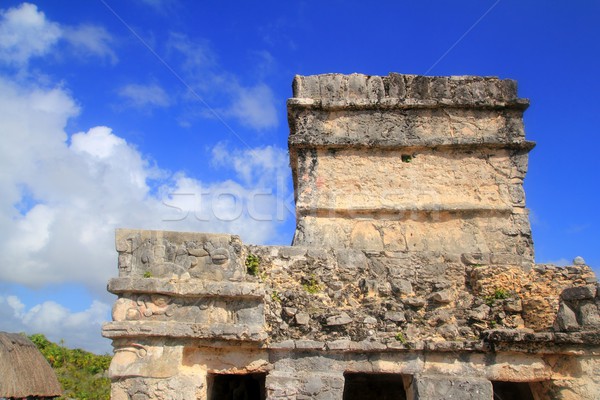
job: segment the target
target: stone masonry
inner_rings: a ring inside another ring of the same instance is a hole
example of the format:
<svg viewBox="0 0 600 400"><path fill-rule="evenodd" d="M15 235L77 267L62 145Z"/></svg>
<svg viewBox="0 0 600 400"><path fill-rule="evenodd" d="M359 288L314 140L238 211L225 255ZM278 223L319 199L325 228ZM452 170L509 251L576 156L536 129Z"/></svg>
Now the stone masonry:
<svg viewBox="0 0 600 400"><path fill-rule="evenodd" d="M518 98L515 81L476 77L430 77L394 74L379 76L329 74L294 78L292 99L288 101L290 156L296 200L297 227L292 246L258 246L245 244L234 235L118 229L116 236L120 276L109 281L108 290L118 296L113 309L113 322L104 325L103 335L113 340L115 355L110 370L113 399L406 399L410 400L475 399L600 399L600 287L593 272L582 260L569 267L535 264L523 186L531 143L525 139L522 117L529 101Z"/></svg>

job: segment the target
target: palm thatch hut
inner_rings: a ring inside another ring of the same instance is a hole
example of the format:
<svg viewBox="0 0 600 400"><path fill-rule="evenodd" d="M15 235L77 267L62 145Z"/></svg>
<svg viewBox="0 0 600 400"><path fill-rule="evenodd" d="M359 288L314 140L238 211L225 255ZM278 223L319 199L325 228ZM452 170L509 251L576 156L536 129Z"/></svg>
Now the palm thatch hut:
<svg viewBox="0 0 600 400"><path fill-rule="evenodd" d="M24 335L12 333L0 332L0 398L13 399L26 399L30 398L41 399L52 399L62 394L62 390L53 370L34 344Z"/></svg>

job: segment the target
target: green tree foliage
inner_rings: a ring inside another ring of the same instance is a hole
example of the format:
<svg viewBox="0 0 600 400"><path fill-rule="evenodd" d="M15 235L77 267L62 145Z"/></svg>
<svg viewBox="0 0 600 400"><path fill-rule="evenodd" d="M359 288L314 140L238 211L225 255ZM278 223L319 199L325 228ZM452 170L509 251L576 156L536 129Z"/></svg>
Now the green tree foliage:
<svg viewBox="0 0 600 400"><path fill-rule="evenodd" d="M61 345L50 342L43 334L35 334L28 337L37 347L47 360L54 370L63 389L65 395L59 399L102 400L110 400L110 380L105 376L111 361L111 356L107 355L98 355L79 349L69 349Z"/></svg>

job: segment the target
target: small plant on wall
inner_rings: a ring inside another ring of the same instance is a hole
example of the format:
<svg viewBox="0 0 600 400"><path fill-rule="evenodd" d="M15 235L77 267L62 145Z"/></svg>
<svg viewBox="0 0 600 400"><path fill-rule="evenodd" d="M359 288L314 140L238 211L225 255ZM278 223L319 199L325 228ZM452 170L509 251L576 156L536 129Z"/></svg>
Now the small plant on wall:
<svg viewBox="0 0 600 400"><path fill-rule="evenodd" d="M259 257L253 254L249 254L246 258L245 264L247 268L247 273L253 276L258 276L260 271L260 261Z"/></svg>
<svg viewBox="0 0 600 400"><path fill-rule="evenodd" d="M308 278L303 278L302 286L308 293L313 294L318 293L321 289L321 288L316 278L312 275Z"/></svg>

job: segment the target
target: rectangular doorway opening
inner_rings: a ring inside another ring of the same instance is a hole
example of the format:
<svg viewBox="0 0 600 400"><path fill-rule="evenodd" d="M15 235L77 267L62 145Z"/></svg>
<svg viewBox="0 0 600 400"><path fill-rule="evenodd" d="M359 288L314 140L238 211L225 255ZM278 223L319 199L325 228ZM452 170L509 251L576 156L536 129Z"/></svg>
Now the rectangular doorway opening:
<svg viewBox="0 0 600 400"><path fill-rule="evenodd" d="M406 393L404 383L404 376L400 374L382 373L344 373L345 380L343 398L345 400L406 400Z"/></svg>
<svg viewBox="0 0 600 400"><path fill-rule="evenodd" d="M208 400L235 400L239 399L248 400L266 400L265 387L265 383L266 373L253 373L251 374L209 374L207 378Z"/></svg>
<svg viewBox="0 0 600 400"><path fill-rule="evenodd" d="M534 400L534 398L530 386L529 382L519 382L497 381L492 381L493 391L493 399L496 400Z"/></svg>

